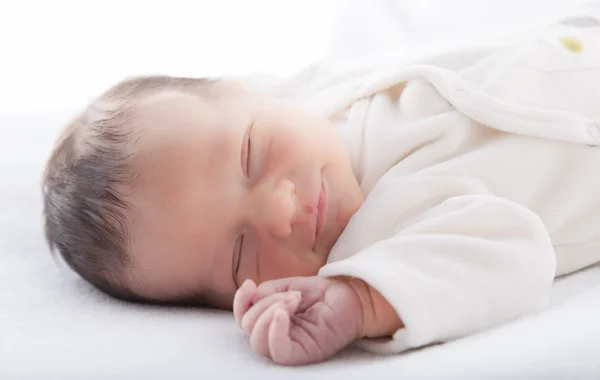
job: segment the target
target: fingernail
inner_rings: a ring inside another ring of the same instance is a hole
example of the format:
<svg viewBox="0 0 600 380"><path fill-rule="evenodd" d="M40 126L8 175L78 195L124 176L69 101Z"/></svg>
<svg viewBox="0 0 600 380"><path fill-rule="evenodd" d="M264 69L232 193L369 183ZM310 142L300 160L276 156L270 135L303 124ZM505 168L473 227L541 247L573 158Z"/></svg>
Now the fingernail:
<svg viewBox="0 0 600 380"><path fill-rule="evenodd" d="M284 301L285 304L288 305L295 304L295 303L300 301L301 299L301 294L300 292L296 292L294 291L289 294Z"/></svg>
<svg viewBox="0 0 600 380"><path fill-rule="evenodd" d="M254 282L250 279L246 279L243 283L241 287L242 288L250 288L252 283Z"/></svg>
<svg viewBox="0 0 600 380"><path fill-rule="evenodd" d="M297 291L292 291L290 292L294 298L301 299L301 292Z"/></svg>
<svg viewBox="0 0 600 380"><path fill-rule="evenodd" d="M243 331L244 330L245 332L247 325L246 327L247 323L247 318L244 318L245 316L241 319L240 325Z"/></svg>

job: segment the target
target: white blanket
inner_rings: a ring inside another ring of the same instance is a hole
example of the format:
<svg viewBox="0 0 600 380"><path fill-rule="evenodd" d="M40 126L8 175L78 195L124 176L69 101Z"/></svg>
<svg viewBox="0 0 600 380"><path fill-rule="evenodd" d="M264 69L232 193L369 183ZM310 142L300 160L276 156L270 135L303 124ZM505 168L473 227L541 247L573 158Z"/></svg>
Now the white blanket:
<svg viewBox="0 0 600 380"><path fill-rule="evenodd" d="M600 373L600 267L593 267L557 281L554 286L552 308L538 314L462 340L393 357L376 357L350 348L328 363L302 368L283 368L274 366L254 355L229 313L209 310L175 309L130 305L112 300L98 293L54 262L44 243L41 222L41 200L40 177L43 163L61 126L72 116L72 112L32 112L17 114L3 109L0 113L0 379L191 379L234 378L265 379L296 378L363 379L367 378L414 379L436 378L467 379L599 379ZM374 6L368 23L376 35L378 25L390 25L390 20L379 23L377 17L390 17L394 12L382 12ZM338 55L353 58L344 46L360 47L356 39L346 36L344 42L336 42L341 50ZM350 16L340 28L346 31L353 20ZM390 41L394 40L388 31L381 30Z"/></svg>

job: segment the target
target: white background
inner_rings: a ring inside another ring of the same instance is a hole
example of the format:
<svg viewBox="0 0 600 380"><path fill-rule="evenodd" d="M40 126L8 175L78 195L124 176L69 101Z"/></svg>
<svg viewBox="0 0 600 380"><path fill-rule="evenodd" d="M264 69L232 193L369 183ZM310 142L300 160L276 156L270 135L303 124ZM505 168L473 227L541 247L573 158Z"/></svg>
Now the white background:
<svg viewBox="0 0 600 380"><path fill-rule="evenodd" d="M354 59L373 53L394 56L447 46L452 43L470 44L491 34L517 30L526 25L567 14L588 1L574 0L173 0L82 0L0 0L0 114L63 109L69 110L78 109L101 91L127 75L155 73L186 76L239 75L261 72L282 75L291 74L326 55Z"/></svg>
<svg viewBox="0 0 600 380"><path fill-rule="evenodd" d="M329 42L332 2L315 0L293 1L261 0L241 1L227 0L191 1L132 1L71 1L61 0L39 1L10 1L0 0L0 111L49 110L82 105L107 86L127 75L154 73L196 76L252 73L260 71L283 75L291 74L319 57Z"/></svg>

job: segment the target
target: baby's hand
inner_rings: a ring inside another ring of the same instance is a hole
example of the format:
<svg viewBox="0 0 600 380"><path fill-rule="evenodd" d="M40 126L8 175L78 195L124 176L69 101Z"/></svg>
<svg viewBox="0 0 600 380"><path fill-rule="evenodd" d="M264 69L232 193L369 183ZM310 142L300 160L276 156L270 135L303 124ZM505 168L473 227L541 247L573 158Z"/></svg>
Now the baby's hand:
<svg viewBox="0 0 600 380"><path fill-rule="evenodd" d="M316 277L305 277L287 278L266 282L257 287L252 281L248 280L240 287L235 296L233 309L236 320L245 333L249 335L251 347L260 354L281 365L295 365L308 364L323 361L331 357L360 336L363 322L362 305L358 295L346 281Z"/></svg>

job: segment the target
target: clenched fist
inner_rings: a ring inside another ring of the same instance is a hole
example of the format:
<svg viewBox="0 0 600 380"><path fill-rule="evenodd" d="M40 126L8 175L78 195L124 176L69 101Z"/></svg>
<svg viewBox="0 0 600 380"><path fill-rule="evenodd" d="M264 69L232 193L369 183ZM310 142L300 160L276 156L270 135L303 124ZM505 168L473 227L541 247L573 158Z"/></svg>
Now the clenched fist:
<svg viewBox="0 0 600 380"><path fill-rule="evenodd" d="M326 360L357 339L361 337L364 319L361 299L355 288L347 280L313 277L305 277L287 278L265 282L257 286L251 280L247 280L236 293L233 308L236 321L250 338L251 347L260 354L282 365L296 365L309 364Z"/></svg>

